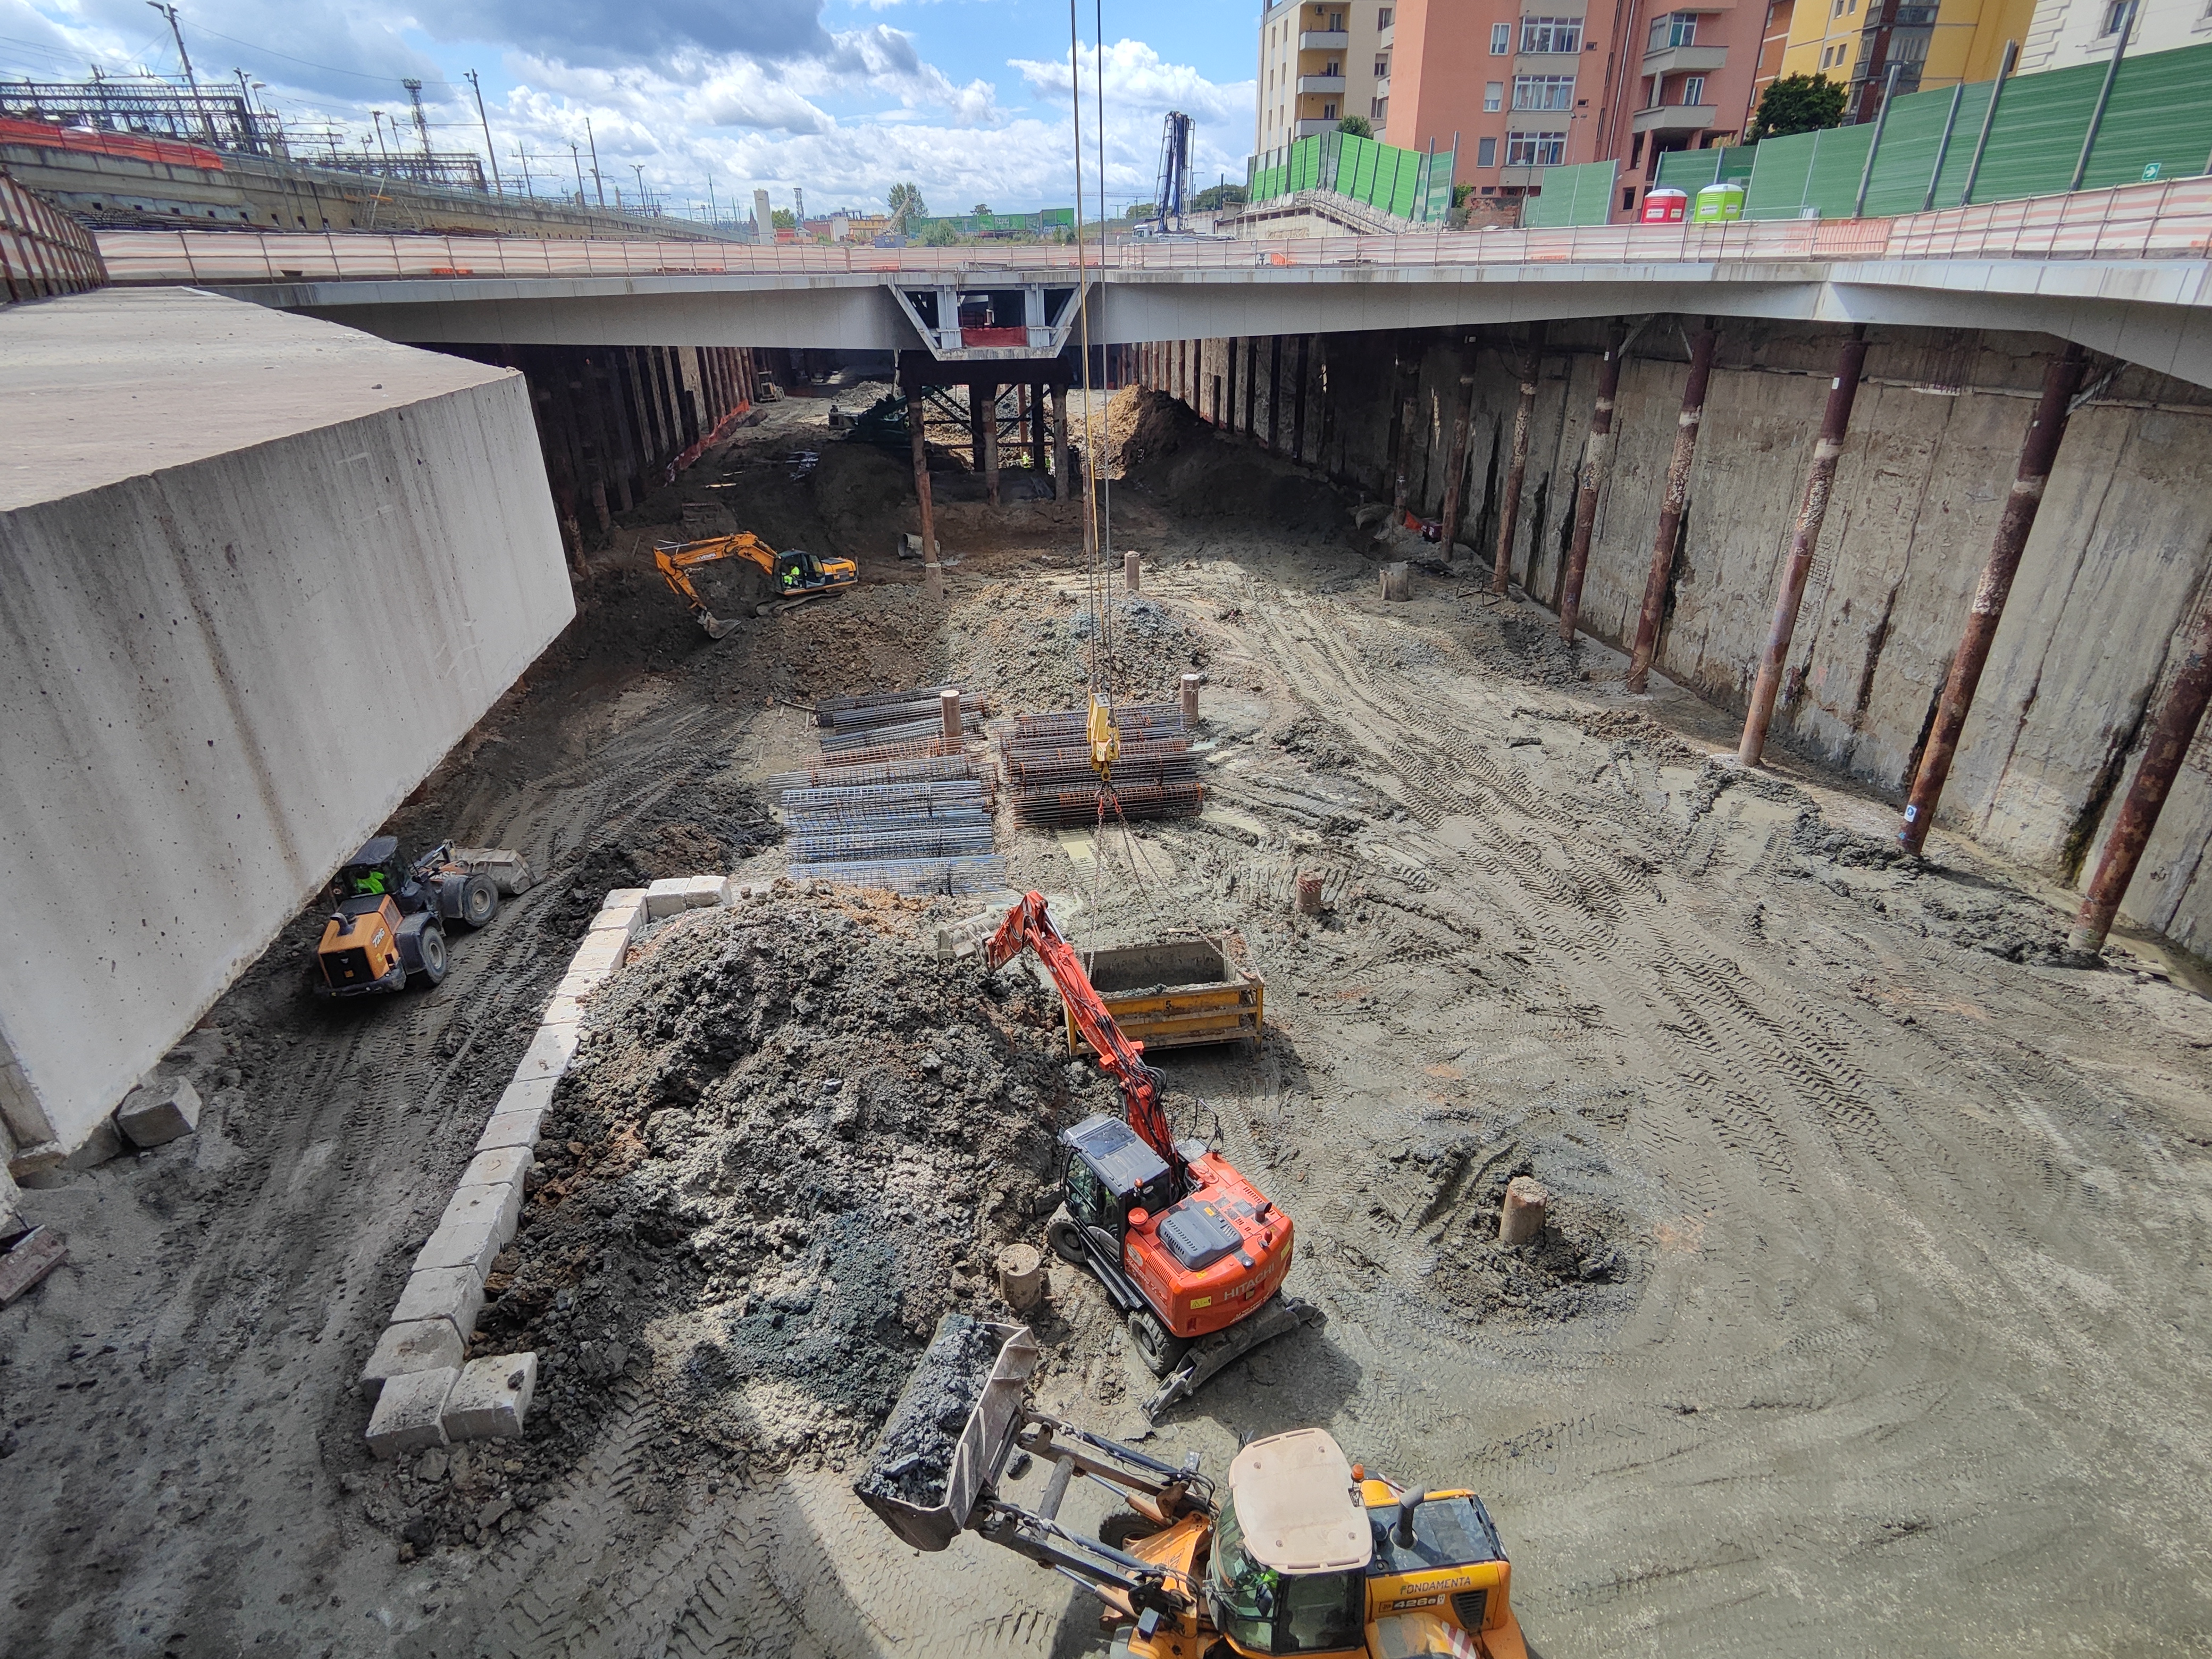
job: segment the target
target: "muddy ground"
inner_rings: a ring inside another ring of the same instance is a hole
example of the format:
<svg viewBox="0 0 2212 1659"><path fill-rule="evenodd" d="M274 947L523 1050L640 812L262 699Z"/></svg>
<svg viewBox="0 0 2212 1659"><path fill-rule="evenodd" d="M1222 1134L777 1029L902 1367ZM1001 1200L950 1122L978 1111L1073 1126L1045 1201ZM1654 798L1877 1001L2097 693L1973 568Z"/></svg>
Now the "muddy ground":
<svg viewBox="0 0 2212 1659"><path fill-rule="evenodd" d="M1710 762L1734 722L1678 691L1626 700L1612 653L1559 646L1542 612L1444 574L1389 607L1336 492L1157 411L1122 426L1139 457L1114 495L1115 538L1148 562L1121 667L1132 696L1206 670L1211 795L1203 817L1106 838L1002 832L1015 882L1066 896L1079 942L1112 943L1182 926L1237 930L1268 987L1262 1049L1164 1055L1183 1129L1213 1133L1301 1226L1291 1286L1329 1314L1168 1414L1154 1449L1224 1468L1240 1437L1316 1422L1394 1477L1482 1492L1508 1543L1523 1627L1541 1653L2172 1653L2211 1644L2212 1008L2148 945L2090 974L2051 965L2065 918L2042 885L1939 832L1925 867L1889 855L1892 809L1784 760L1754 778ZM932 612L892 538L912 525L901 459L827 442L823 403L794 398L617 526L564 639L398 817L401 834L520 847L550 878L457 951L438 990L333 1012L301 996L304 917L172 1058L210 1100L198 1135L28 1195L75 1243L71 1264L0 1319L0 1475L13 1540L0 1576L0 1652L70 1655L1088 1653L1096 1626L1062 1582L970 1538L936 1560L898 1547L848 1491L882 1374L787 1365L757 1322L823 1309L825 1230L781 1213L693 1214L699 1126L663 1118L665 1075L563 1095L564 1127L485 1329L542 1343L547 1385L530 1440L395 1471L367 1456L353 1378L587 916L608 886L709 867L772 873L776 829L756 781L811 752L810 696L957 678L1024 705L1072 698L1089 659L1073 507L1025 501L994 514L949 475L940 534L958 556L949 611ZM769 540L858 557L866 586L708 644L651 574L646 547L689 501L729 500ZM896 1347L946 1307L988 1312L983 1255L1029 1200L1014 1098L988 1092L956 1114L1011 1147L988 1159L920 1126L892 1195L935 1230ZM840 1153L837 1078L866 1032L823 1018L837 1054L757 1075L757 1044L698 1085L740 1140L752 1111L803 1113L815 1165L864 1185L865 1147ZM1127 1432L1145 1378L1091 1289L1053 1270L1045 1405ZM819 903L782 925L835 936L867 995L930 917ZM1504 1181L1525 1170L1555 1195L1545 1241L1516 1255L1492 1243ZM933 957L911 989L969 1006L1030 994ZM554 1182L630 1229L559 1249ZM739 985L689 995L691 1011L774 1000L772 953ZM1289 914L1297 871L1323 873L1326 915ZM884 1052L920 1060L919 1025L895 1009ZM824 456L803 479L769 458L799 441Z"/></svg>

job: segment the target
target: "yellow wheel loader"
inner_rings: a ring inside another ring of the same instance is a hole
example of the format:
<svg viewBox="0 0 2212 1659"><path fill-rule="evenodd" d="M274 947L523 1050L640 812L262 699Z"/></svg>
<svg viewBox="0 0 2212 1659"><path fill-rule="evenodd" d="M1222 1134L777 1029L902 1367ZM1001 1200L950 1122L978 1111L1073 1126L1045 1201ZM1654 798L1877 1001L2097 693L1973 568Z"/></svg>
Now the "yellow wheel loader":
<svg viewBox="0 0 2212 1659"><path fill-rule="evenodd" d="M1510 1597L1511 1569L1491 1516L1473 1491L1403 1486L1352 1465L1325 1430L1304 1429L1251 1442L1232 1461L1224 1492L1201 1475L1196 1453L1178 1468L1033 1409L1025 1388L1042 1355L1027 1327L986 1323L948 1314L885 1424L854 1491L906 1545L940 1552L969 1529L1085 1587L1101 1601L1101 1623L1126 1635L1126 1651L1139 1659L1254 1659L1290 1654L1370 1659L1527 1659ZM1120 1490L1128 1510L1090 1537L1059 1521L1065 1495L1079 1475ZM1031 1465L1047 1473L1041 1494L1024 1504L1008 1492Z"/></svg>
<svg viewBox="0 0 2212 1659"><path fill-rule="evenodd" d="M767 616L857 584L857 566L849 559L825 559L798 549L778 553L750 532L698 541L656 543L653 550L656 564L670 590L684 599L710 638L719 641L734 629L734 621L716 618L690 579L690 572L702 566L732 559L747 562L762 572L770 597L746 607L748 614Z"/></svg>
<svg viewBox="0 0 2212 1659"><path fill-rule="evenodd" d="M513 851L440 845L410 864L403 861L395 836L373 837L338 871L329 889L332 908L319 939L311 987L319 997L339 998L402 991L412 978L429 986L441 982L448 965L446 924L455 921L472 930L487 926L496 915L501 898L526 890L533 880L525 860Z"/></svg>

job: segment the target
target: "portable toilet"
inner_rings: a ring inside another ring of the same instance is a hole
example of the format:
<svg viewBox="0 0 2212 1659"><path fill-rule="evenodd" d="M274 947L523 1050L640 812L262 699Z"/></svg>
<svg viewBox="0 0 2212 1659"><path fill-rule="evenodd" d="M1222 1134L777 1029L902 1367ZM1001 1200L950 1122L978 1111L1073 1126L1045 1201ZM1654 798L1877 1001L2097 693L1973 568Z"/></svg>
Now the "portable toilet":
<svg viewBox="0 0 2212 1659"><path fill-rule="evenodd" d="M1688 196L1683 190L1671 187L1656 187L1647 191L1642 204L1640 222L1645 224L1678 224L1685 222L1689 206Z"/></svg>
<svg viewBox="0 0 2212 1659"><path fill-rule="evenodd" d="M1733 222L1742 218L1746 191L1741 181L1727 180L1702 187L1698 193L1693 221L1700 223Z"/></svg>

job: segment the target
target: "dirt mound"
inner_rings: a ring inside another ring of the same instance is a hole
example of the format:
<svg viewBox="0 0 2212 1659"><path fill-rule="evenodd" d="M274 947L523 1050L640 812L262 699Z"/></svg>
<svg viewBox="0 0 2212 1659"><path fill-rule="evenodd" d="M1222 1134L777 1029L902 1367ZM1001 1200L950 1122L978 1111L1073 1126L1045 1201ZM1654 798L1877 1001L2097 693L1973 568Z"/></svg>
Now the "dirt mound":
<svg viewBox="0 0 2212 1659"><path fill-rule="evenodd" d="M1092 614L1076 594L1062 591L1055 606L1040 606L1033 585L998 581L961 599L947 638L960 683L992 692L1002 713L1072 707L1083 701L1097 629ZM1204 636L1190 625L1180 607L1139 596L1117 600L1108 611L1113 627L1106 671L1119 696L1132 701L1166 701L1176 695L1180 674L1208 667L1211 658Z"/></svg>
<svg viewBox="0 0 2212 1659"><path fill-rule="evenodd" d="M776 1469L805 1455L837 1458L869 1438L898 1396L939 1316L957 1308L1004 1319L988 1266L998 1245L1033 1234L1050 1206L1056 1127L1110 1104L1111 1088L1066 1060L1054 1002L1019 975L986 976L973 961L940 965L933 953L934 909L919 900L847 892L833 898L788 895L731 910L695 911L661 927L594 1000L581 1045L548 1118L520 1234L495 1271L476 1346L486 1353L534 1348L541 1359L540 1412L523 1454L529 1481L559 1476L599 1435L615 1389L642 1389L677 1437L640 1453L659 1474ZM465 1529L459 1514L431 1516L434 1536Z"/></svg>
<svg viewBox="0 0 2212 1659"><path fill-rule="evenodd" d="M982 1394L995 1365L1000 1343L988 1328L965 1315L947 1313L872 1451L855 1490L926 1507L943 1502L947 1480L960 1436Z"/></svg>
<svg viewBox="0 0 2212 1659"><path fill-rule="evenodd" d="M1107 415L1118 468L1127 484L1192 518L1235 517L1293 538L1350 544L1352 497L1311 472L1237 441L1225 439L1182 401L1160 392L1130 388L1115 397Z"/></svg>

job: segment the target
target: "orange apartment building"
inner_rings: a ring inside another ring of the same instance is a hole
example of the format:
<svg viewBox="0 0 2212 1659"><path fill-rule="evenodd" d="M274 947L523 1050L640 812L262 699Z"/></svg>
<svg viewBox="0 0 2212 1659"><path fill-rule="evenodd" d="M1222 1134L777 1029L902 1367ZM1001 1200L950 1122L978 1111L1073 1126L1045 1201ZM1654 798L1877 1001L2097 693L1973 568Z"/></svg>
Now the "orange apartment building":
<svg viewBox="0 0 2212 1659"><path fill-rule="evenodd" d="M1482 197L1517 197L1538 185L1540 167L1612 159L1620 165L1615 218L1630 218L1666 152L1737 142L1747 125L1768 18L1767 0L1690 0L1686 6L1637 0L1397 0L1378 52L1377 136L1404 148L1459 151L1455 179Z"/></svg>

